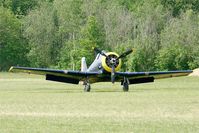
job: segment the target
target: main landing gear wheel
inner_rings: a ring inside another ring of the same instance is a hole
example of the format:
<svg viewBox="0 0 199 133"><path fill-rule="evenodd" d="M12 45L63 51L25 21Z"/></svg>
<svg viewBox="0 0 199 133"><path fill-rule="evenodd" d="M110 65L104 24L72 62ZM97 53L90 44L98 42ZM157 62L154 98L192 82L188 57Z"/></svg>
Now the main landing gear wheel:
<svg viewBox="0 0 199 133"><path fill-rule="evenodd" d="M123 90L124 92L128 92L129 90L129 86L127 82L124 82L123 85Z"/></svg>
<svg viewBox="0 0 199 133"><path fill-rule="evenodd" d="M91 88L90 84L87 83L84 88L84 92L90 92Z"/></svg>
<svg viewBox="0 0 199 133"><path fill-rule="evenodd" d="M124 92L128 92L129 90L129 84L128 79L124 78L123 86L123 90Z"/></svg>

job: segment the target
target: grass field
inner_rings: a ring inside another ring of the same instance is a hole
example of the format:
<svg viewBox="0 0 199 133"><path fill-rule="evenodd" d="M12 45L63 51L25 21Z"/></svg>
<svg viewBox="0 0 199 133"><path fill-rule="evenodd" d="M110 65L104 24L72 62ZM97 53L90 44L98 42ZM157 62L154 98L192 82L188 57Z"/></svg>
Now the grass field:
<svg viewBox="0 0 199 133"><path fill-rule="evenodd" d="M130 86L130 91L126 93L122 91L120 84L102 83L92 85L92 89L90 93L84 93L82 85L74 85L45 81L44 78L45 77L25 74L16 74L0 73L0 133L27 133L31 132L36 133L42 133L85 132L95 132L100 133L119 132L124 133L131 132L140 133L138 132L157 133L162 132L167 133L176 132L180 133L199 132L199 77L184 77L168 79L158 80L154 83L149 84L135 85Z"/></svg>

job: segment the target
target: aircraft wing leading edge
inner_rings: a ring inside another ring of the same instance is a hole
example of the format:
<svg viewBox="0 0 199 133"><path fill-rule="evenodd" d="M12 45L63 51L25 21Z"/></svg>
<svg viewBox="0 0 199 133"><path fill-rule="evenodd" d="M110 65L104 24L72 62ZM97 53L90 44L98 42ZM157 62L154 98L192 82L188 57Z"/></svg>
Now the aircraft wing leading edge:
<svg viewBox="0 0 199 133"><path fill-rule="evenodd" d="M58 70L52 69L38 68L22 67L18 67L12 66L14 67L11 67L9 71L12 72L22 72L31 74L46 75L46 80L48 80L60 82L70 83L74 84L78 84L80 82L78 81L84 80L88 77L94 77L92 78L98 77L96 76L100 73L96 72L83 72L79 71L65 70Z"/></svg>
<svg viewBox="0 0 199 133"><path fill-rule="evenodd" d="M149 77L154 77L155 79L168 78L172 77L185 76L193 72L192 70L182 70L180 71L161 71L157 72L159 71L155 72L116 72L117 75L121 77L126 77L130 79L138 78Z"/></svg>

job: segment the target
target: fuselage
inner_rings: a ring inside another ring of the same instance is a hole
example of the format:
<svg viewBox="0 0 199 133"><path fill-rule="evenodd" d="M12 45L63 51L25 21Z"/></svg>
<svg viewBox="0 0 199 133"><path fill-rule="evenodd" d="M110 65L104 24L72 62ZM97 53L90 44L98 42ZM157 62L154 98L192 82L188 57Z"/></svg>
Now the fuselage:
<svg viewBox="0 0 199 133"><path fill-rule="evenodd" d="M97 54L96 58L95 59L88 69L87 68L87 72L102 72L103 68L102 70L102 55L101 54Z"/></svg>

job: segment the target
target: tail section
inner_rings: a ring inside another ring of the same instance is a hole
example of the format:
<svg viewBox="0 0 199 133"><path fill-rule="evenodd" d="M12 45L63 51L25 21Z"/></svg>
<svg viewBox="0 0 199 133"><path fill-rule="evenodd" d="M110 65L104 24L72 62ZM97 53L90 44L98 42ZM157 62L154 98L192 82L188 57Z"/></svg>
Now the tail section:
<svg viewBox="0 0 199 133"><path fill-rule="evenodd" d="M83 72L87 71L87 69L86 58L84 57L82 57L81 62L81 71Z"/></svg>

